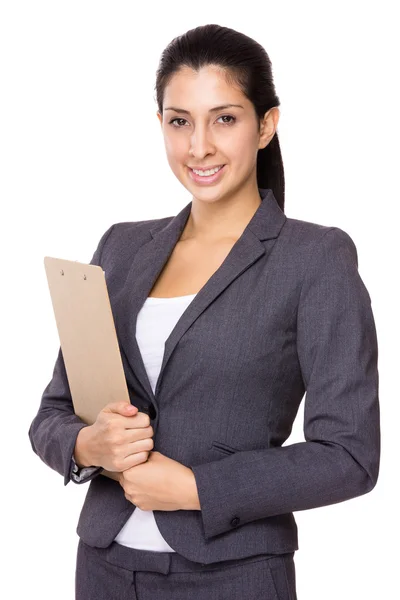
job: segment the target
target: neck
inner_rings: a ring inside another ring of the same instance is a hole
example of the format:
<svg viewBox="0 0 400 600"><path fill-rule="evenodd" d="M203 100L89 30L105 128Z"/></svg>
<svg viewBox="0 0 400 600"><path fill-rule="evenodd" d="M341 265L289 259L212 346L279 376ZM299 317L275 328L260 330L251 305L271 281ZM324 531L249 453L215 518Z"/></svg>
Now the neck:
<svg viewBox="0 0 400 600"><path fill-rule="evenodd" d="M208 201L193 197L191 211L187 222L180 238L181 241L189 240L195 240L200 242L211 243L229 239L237 240L238 239L260 205L262 201L260 197L257 185L250 190L240 190L233 194Z"/></svg>

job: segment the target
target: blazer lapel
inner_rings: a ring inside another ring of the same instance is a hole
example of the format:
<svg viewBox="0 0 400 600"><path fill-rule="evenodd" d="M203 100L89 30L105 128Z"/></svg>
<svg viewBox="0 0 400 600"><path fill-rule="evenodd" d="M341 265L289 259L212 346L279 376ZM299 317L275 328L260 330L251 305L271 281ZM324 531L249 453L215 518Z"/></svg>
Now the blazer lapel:
<svg viewBox="0 0 400 600"><path fill-rule="evenodd" d="M150 231L152 239L139 248L133 260L124 288L118 297L114 311L114 316L121 352L125 357L125 361L133 371L147 393L152 403L157 407L157 396L164 370L172 353L183 335L200 315L229 284L269 250L260 242L277 237L286 219L285 215L278 205L271 189L259 188L261 203L240 237L236 242L222 264L201 289L182 314L166 341L162 364L154 394L151 387L136 338L136 323L138 314L179 239L190 214L192 202L188 204L164 227L155 226Z"/></svg>

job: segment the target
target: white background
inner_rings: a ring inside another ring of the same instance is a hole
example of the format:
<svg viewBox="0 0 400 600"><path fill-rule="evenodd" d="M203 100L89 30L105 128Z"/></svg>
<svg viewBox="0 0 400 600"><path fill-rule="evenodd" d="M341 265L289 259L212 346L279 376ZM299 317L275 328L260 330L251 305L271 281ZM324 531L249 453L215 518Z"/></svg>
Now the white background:
<svg viewBox="0 0 400 600"><path fill-rule="evenodd" d="M2 568L1 589L3 598L73 599L75 558L78 539L75 528L88 485L63 484L63 477L43 464L30 447L27 430L38 409L43 390L50 381L59 343L43 262L45 254L88 263L102 234L112 223L176 215L192 198L172 173L167 163L155 100L155 73L162 50L173 38L198 25L215 22L238 30L261 42L271 58L281 112L278 130L286 172L286 216L339 227L349 233L357 246L360 273L370 293L378 333L382 438L381 470L378 484L370 494L336 505L296 513L300 549L295 556L299 600L363 600L400 597L398 575L399 392L399 300L395 290L399 271L398 222L399 50L394 1L276 2L225 4L203 1L200 5L180 2L141 5L125 1L7 1L0 2L0 165L2 289L1 298L2 388ZM288 443L302 441L303 402Z"/></svg>

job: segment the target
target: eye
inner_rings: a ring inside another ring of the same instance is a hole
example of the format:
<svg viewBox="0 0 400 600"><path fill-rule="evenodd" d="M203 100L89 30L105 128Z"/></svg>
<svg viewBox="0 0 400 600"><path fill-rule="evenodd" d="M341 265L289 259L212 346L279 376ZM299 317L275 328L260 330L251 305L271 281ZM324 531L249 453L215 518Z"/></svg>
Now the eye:
<svg viewBox="0 0 400 600"><path fill-rule="evenodd" d="M185 119L181 118L176 118L172 119L169 123L170 125L171 123L171 125L177 121L185 121ZM177 128L180 128L180 125L175 125L177 126L173 125Z"/></svg>
<svg viewBox="0 0 400 600"><path fill-rule="evenodd" d="M216 120L223 119L230 119L232 120L228 122L224 122L223 124L228 125L230 125L236 121L236 117L235 117L231 115L224 115L220 117ZM176 122L181 121L186 121L187 123L186 119L182 118L174 118L168 123L170 124L177 128L181 128L181 125L172 125Z"/></svg>
<svg viewBox="0 0 400 600"><path fill-rule="evenodd" d="M228 125L232 123L237 120L236 119L234 116L230 115L224 115L220 117L218 117L222 119L229 118L227 119L232 119L232 121L228 122L226 122L224 123Z"/></svg>

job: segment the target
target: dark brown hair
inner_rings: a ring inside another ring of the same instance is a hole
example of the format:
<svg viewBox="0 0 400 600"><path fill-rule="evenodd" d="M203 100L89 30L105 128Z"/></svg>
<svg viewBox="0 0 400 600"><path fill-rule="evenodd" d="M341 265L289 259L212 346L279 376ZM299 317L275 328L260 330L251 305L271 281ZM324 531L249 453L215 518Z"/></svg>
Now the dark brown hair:
<svg viewBox="0 0 400 600"><path fill-rule="evenodd" d="M163 113L164 92L173 75L182 67L188 67L196 71L207 65L218 66L224 70L228 81L239 87L244 95L252 102L259 124L264 115L270 108L281 105L276 93L272 73L272 66L268 55L263 47L253 39L235 30L215 24L207 24L190 30L171 41L162 53L156 75L156 100L160 114ZM271 188L280 207L284 211L285 189L284 170L277 131L265 149L258 150L257 163L257 184L259 188Z"/></svg>

